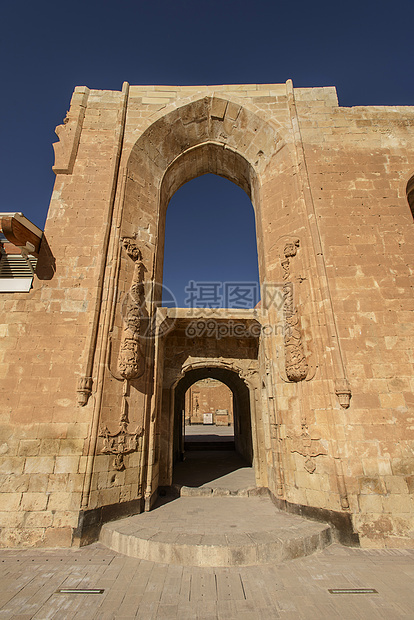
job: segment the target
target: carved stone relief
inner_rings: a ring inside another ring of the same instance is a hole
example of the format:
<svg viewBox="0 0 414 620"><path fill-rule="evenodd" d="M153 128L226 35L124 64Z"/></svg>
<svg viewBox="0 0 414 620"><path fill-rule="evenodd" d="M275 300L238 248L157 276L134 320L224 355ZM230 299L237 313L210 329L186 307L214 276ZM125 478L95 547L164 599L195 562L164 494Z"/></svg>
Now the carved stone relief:
<svg viewBox="0 0 414 620"><path fill-rule="evenodd" d="M124 456L129 453L135 452L138 448L138 437L142 435L143 431L142 427L137 428L134 433L128 432L127 427L123 425L117 433L111 434L106 426L102 425L100 428L99 436L103 438L103 446L101 452L103 454L111 454L115 456L114 463L115 469L120 470L124 469Z"/></svg>
<svg viewBox="0 0 414 620"><path fill-rule="evenodd" d="M144 433L141 425L133 432L129 432L128 405L129 381L141 377L145 369L145 361L140 342L142 319L145 314L145 302L144 279L145 267L142 260L142 255L135 238L125 237L121 241L124 249L128 256L134 263L134 269L131 286L123 301L121 311L123 318L123 327L118 358L118 375L112 371L108 362L108 369L113 377L119 381L123 381L123 390L121 410L119 425L120 429L115 433L111 433L106 425L102 424L99 431L99 436L103 438L103 446L100 452L104 454L111 454L115 456L114 463L114 468L121 471L124 467L124 455L138 450L138 437Z"/></svg>
<svg viewBox="0 0 414 620"><path fill-rule="evenodd" d="M125 299L125 303L123 309L123 315L124 325L121 340L118 362L118 371L121 377L125 379L133 379L142 375L144 371L143 358L140 340L140 333L143 314L143 309L145 308L144 277L145 268L142 259L142 254L134 238L126 237L122 239L122 244L127 254L135 263L131 287Z"/></svg>
<svg viewBox="0 0 414 620"><path fill-rule="evenodd" d="M291 441L291 453L295 452L307 458L306 459L304 465L305 469L310 473L314 473L316 469L316 464L312 458L322 455L327 455L327 451L320 439L311 438L306 431L301 435L287 436Z"/></svg>
<svg viewBox="0 0 414 620"><path fill-rule="evenodd" d="M299 238L285 243L281 264L283 271L283 294L284 298L283 305L284 327L285 363L285 367L286 375L289 381L296 382L306 379L309 371L309 367L305 356L299 322L299 317L294 304L294 287L290 270L290 259L296 256L297 250L299 246Z"/></svg>
<svg viewBox="0 0 414 620"><path fill-rule="evenodd" d="M121 413L119 423L119 430L115 433L111 433L105 424L100 425L99 436L103 438L103 446L101 450L101 454L111 454L115 456L114 463L115 469L120 470L124 469L124 455L134 452L138 449L138 437L142 436L143 432L143 427L139 425L133 433L128 430L129 425L127 395L128 397L128 380L124 380Z"/></svg>

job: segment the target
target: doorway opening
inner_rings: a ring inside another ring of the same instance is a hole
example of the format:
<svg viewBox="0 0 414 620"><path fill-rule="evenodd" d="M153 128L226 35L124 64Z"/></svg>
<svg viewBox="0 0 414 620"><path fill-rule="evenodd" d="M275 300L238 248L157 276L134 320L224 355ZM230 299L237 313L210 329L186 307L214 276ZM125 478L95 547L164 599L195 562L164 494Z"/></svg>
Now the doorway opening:
<svg viewBox="0 0 414 620"><path fill-rule="evenodd" d="M224 488L232 492L255 486L255 476L253 464L253 448L249 389L236 372L221 368L202 368L188 371L175 388L174 409L175 415L173 483L180 486Z"/></svg>
<svg viewBox="0 0 414 620"><path fill-rule="evenodd" d="M185 397L185 405L183 416L184 451L235 450L234 431L233 394L229 387L216 379L207 378L198 381L188 388Z"/></svg>

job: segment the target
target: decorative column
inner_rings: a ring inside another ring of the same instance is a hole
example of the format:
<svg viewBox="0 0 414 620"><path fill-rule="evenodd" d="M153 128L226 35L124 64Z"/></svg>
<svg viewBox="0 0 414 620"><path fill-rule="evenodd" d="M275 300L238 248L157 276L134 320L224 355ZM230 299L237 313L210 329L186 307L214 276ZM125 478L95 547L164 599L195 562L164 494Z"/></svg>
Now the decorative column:
<svg viewBox="0 0 414 620"><path fill-rule="evenodd" d="M295 307L293 295L294 287L291 277L290 270L290 259L296 256L299 245L299 238L285 243L281 265L283 269L283 294L284 298L283 307L283 311L285 327L284 332L285 358L285 367L286 375L289 381L296 382L303 381L308 375L309 368L304 351L299 322L299 317Z"/></svg>
<svg viewBox="0 0 414 620"><path fill-rule="evenodd" d="M145 309L145 302L144 279L145 267L142 259L142 255L135 238L125 237L121 239L122 245L130 259L134 262L134 269L131 286L123 301L121 308L124 323L118 359L118 376L109 369L114 378L123 382L122 402L119 423L120 430L116 433L110 433L106 425L100 425L99 436L103 438L102 454L114 454L114 467L118 470L124 469L124 455L136 451L138 447L138 437L144 433L141 425L133 433L128 430L129 423L128 410L129 382L143 375L145 368L145 359L141 349L140 339L141 335L142 319Z"/></svg>
<svg viewBox="0 0 414 620"><path fill-rule="evenodd" d="M124 237L122 240L122 244L128 255L134 262L134 272L131 287L125 299L124 312L124 323L118 360L118 371L122 378L129 380L135 379L142 375L144 371L144 358L141 351L140 338L141 321L145 305L144 284L143 280L145 269L142 259L142 254L134 238Z"/></svg>

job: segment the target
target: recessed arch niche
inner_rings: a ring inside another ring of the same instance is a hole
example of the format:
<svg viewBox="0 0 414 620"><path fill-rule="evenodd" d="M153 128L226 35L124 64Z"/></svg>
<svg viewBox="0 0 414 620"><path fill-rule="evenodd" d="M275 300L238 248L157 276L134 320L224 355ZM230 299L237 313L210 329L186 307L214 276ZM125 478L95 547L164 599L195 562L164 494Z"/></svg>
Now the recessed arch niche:
<svg viewBox="0 0 414 620"><path fill-rule="evenodd" d="M140 248L145 269L144 281L152 295L146 297L148 315L174 329L174 320L169 318L164 311L155 312L155 306L161 305L162 295L161 289L164 251L165 220L168 204L174 193L187 182L207 173L219 175L241 187L251 200L255 214L260 283L278 276L278 261L268 259L279 236L304 227L300 188L295 180L297 165L291 135L284 128L283 136L271 119L265 121L251 109L222 98L206 97L169 111L154 121L135 142L126 142L121 166L123 183L118 196L113 242L114 256L118 262L116 283L118 300L122 300L129 291L133 277L134 263L116 242L119 237L133 237ZM171 403L167 376L170 372L165 337L156 340L148 339L142 345L146 371L141 378L130 382L129 407L138 424L144 429L142 443L146 446L139 484L143 491L146 506L151 507L159 484L169 484L173 445L172 435L165 436L165 422L170 425L163 412L169 410ZM253 458L262 486L267 478L264 448L256 449L258 442L256 418L259 407L254 404L251 410L251 425L250 440L253 446ZM123 321L119 303L112 325L111 349L114 360L119 350ZM213 342L201 356L207 364L212 363L217 343ZM114 386L107 384L105 391L122 400L121 385ZM264 351L257 351L252 360L255 372L263 360ZM188 355L197 357L197 343L188 343ZM228 361L229 353L227 345L218 356ZM239 359L241 350L239 346L233 357ZM267 428L268 419L259 424Z"/></svg>
<svg viewBox="0 0 414 620"><path fill-rule="evenodd" d="M261 282L266 278L265 270L264 249L262 245L262 222L260 200L261 175L266 172L266 180L284 168L293 166L289 151L282 148L285 144L276 128L246 108L233 102L213 97L205 97L169 112L157 120L147 129L133 146L128 157L121 218L121 236L135 236L145 244L143 253L148 272L156 283L162 283L163 259L166 211L171 197L185 183L206 173L213 173L228 179L243 189L251 199L255 213L259 271ZM279 166L268 166L275 155L281 160ZM161 294L155 286L154 300L160 302Z"/></svg>

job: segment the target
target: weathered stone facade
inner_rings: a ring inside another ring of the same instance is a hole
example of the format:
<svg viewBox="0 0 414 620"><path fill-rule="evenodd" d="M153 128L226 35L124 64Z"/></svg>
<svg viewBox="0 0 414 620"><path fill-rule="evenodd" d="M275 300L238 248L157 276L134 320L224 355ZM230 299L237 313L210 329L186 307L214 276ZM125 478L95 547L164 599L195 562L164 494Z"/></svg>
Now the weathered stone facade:
<svg viewBox="0 0 414 620"><path fill-rule="evenodd" d="M235 394L235 419L239 419L238 449L254 462L258 486L267 487L279 507L330 520L349 538L367 546L413 546L414 442L412 316L413 297L410 281L414 243L412 214L414 161L414 107L338 107L335 88L294 88L290 80L285 84L193 87L123 86L121 93L76 87L65 123L57 129L55 183L33 290L1 295L1 545L80 545L94 539L102 521L150 508L160 485L170 484L177 445L177 419L186 389L195 381L209 377L225 382ZM170 197L184 183L207 172L221 175L241 186L251 198L255 210L262 299L261 310L217 311L212 317L222 326L231 320L242 326L238 335L218 338L188 332L195 312L159 308L162 276L165 216Z"/></svg>

